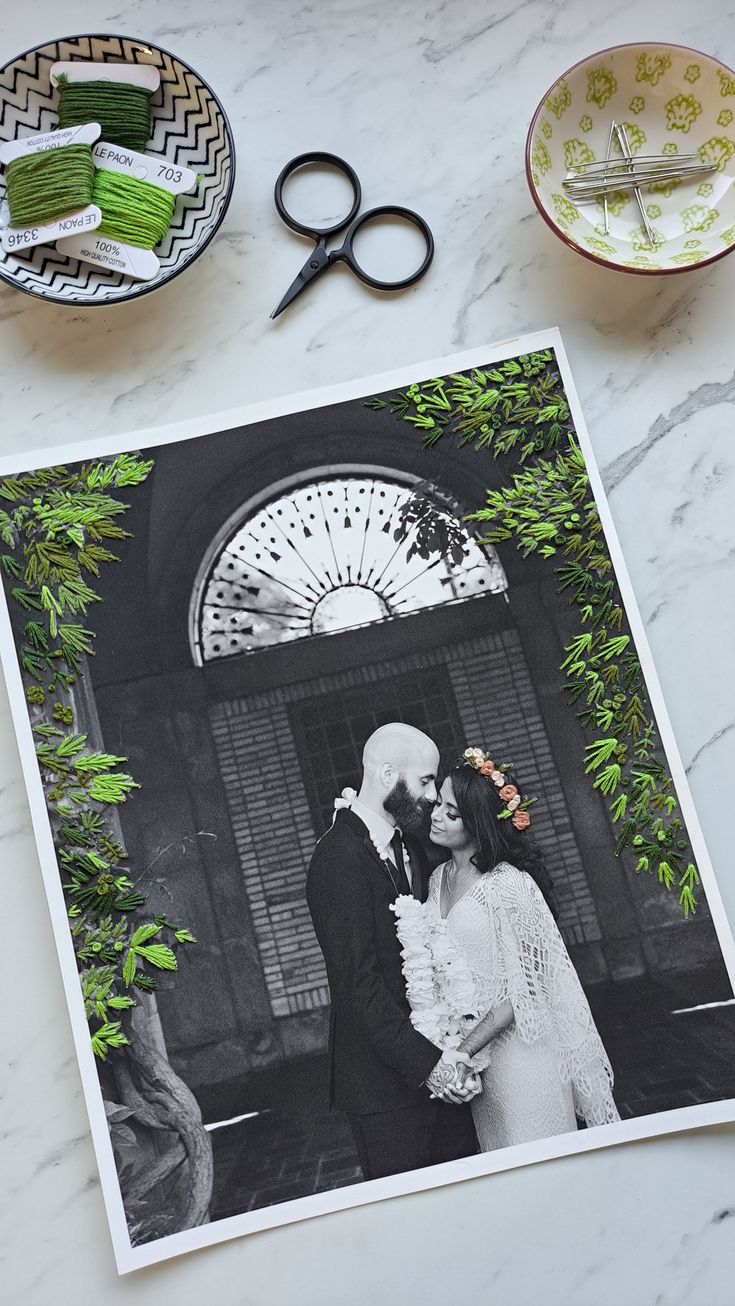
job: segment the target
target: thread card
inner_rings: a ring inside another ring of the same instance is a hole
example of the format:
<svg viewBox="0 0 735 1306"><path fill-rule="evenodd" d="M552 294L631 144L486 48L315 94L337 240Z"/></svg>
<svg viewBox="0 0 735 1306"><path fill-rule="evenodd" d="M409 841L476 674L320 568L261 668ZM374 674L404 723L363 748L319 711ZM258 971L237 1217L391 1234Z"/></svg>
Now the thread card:
<svg viewBox="0 0 735 1306"><path fill-rule="evenodd" d="M56 85L61 76L65 76L69 82L101 81L114 82L137 86L154 92L160 87L160 71L151 65L78 60L80 61L58 61L51 66L50 73L51 83Z"/></svg>
<svg viewBox="0 0 735 1306"><path fill-rule="evenodd" d="M0 237L0 242L5 251L15 253L40 245L54 242L58 243L61 238L72 237L72 233L77 233L77 237L86 240L86 235L79 237L78 232L90 233L99 226L102 220L101 210L95 205L91 204L82 209L64 216L48 224L25 227L3 227ZM0 208L0 224L7 209L7 205L4 200Z"/></svg>
<svg viewBox="0 0 735 1306"><path fill-rule="evenodd" d="M77 125L51 132L42 133L5 142L0 148L0 164L6 165L15 159L31 153L40 153L70 145L93 144L99 137L101 130L100 123L91 122L86 124Z"/></svg>
<svg viewBox="0 0 735 1306"><path fill-rule="evenodd" d="M98 141L92 152L94 166L133 177L146 182L175 195L191 191L197 186L197 176L192 170L172 163L161 156L140 153L106 141Z"/></svg>
<svg viewBox="0 0 735 1306"><path fill-rule="evenodd" d="M41 245L50 243L73 233L90 232L99 226L102 220L101 210L95 204L90 204L79 210L62 216L50 223L21 227L10 226L10 212L7 200L3 199L0 205L0 243L6 252L16 253ZM48 133L43 133L7 142L0 149L0 163L6 165L21 157L36 153L42 153L69 145L92 144L99 136L101 129L99 123L87 123Z"/></svg>
<svg viewBox="0 0 735 1306"><path fill-rule="evenodd" d="M160 271L160 262L153 252L101 235L74 233L57 241L56 247L59 252L105 268L116 270L135 280L151 281ZM147 182L174 195L193 190L197 183L196 174L190 169L174 164L160 156L144 154L104 141L99 141L91 152L95 166Z"/></svg>
<svg viewBox="0 0 735 1306"><path fill-rule="evenodd" d="M118 242L108 237L90 230L84 233L78 233L67 235L55 242L57 251L69 257L77 258L104 268L120 272L131 279L145 281L152 280L160 270L159 260L153 252Z"/></svg>

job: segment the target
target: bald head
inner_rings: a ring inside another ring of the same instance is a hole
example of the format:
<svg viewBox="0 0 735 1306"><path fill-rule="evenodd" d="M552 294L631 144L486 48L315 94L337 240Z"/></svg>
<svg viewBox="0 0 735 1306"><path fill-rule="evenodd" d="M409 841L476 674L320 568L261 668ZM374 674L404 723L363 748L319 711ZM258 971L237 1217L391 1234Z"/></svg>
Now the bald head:
<svg viewBox="0 0 735 1306"><path fill-rule="evenodd" d="M438 764L439 754L434 743L426 734L414 727L401 722L393 722L380 727L370 736L365 745L362 759L365 772L379 770L386 762L402 773L410 765L421 758L435 775Z"/></svg>
<svg viewBox="0 0 735 1306"><path fill-rule="evenodd" d="M440 754L433 741L421 731L405 723L395 722L382 726L369 737L363 750L363 780L360 792L360 799L374 810L381 812L405 830L420 832L427 823L428 815L437 798L436 780Z"/></svg>

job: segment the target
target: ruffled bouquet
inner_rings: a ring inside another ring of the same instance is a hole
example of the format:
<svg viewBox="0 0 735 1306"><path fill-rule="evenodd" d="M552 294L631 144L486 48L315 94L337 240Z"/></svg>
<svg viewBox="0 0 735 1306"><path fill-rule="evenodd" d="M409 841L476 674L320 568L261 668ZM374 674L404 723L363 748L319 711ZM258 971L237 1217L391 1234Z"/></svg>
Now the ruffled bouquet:
<svg viewBox="0 0 735 1306"><path fill-rule="evenodd" d="M442 1050L458 1047L473 1021L480 1015L473 977L466 963L449 936L446 922L439 913L409 895L400 895L390 907L396 916L397 935L401 946L402 966L411 1012L411 1021L416 1029Z"/></svg>

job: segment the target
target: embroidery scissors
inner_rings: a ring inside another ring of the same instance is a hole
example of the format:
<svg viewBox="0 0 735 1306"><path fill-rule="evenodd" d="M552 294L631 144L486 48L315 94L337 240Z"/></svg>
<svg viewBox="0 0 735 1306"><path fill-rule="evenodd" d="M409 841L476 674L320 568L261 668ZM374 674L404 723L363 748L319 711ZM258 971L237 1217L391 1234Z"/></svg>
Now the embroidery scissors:
<svg viewBox="0 0 735 1306"><path fill-rule="evenodd" d="M386 205L367 210L358 216L362 195L361 184L354 170L346 161L330 153L314 151L297 156L284 167L275 183L274 198L277 210L284 223L297 234L309 237L316 242L316 247L270 317L275 319L308 285L338 262L345 262L361 281L375 290L393 291L407 287L420 279L431 264L434 252L434 240L430 229L422 217L408 208L395 205ZM371 222L386 216L399 218L415 226L424 238L427 251L419 267L407 277L391 280L381 280L368 273L355 258L353 246L356 234ZM353 202L348 214L330 225L319 227L296 219L286 207L283 197L284 184L298 168L320 163L329 165L345 175L352 186ZM327 239L346 229L343 242L339 248L327 251Z"/></svg>

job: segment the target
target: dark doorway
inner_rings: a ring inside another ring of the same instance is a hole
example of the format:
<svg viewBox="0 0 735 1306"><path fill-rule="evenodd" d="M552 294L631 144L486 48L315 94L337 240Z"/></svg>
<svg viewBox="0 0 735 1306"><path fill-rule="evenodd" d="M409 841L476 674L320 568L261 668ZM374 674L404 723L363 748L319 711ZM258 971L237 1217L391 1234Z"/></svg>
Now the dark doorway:
<svg viewBox="0 0 735 1306"><path fill-rule="evenodd" d="M289 718L315 829L322 832L332 823L334 796L347 786L359 788L362 752L366 740L376 728L391 721L403 721L424 731L436 742L444 763L457 751L462 735L462 728L452 687L445 667L433 667L421 672L398 675L359 687L323 694L291 704Z"/></svg>

